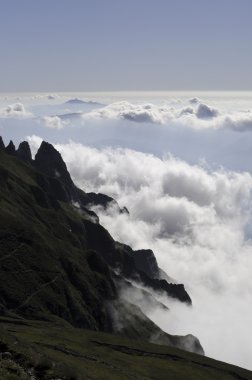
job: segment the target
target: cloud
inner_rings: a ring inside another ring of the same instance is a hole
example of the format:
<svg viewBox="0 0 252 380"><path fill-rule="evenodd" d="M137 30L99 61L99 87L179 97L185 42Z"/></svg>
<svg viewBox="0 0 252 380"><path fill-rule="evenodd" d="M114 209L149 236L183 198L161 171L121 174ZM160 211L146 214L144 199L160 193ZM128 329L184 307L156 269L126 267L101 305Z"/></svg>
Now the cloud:
<svg viewBox="0 0 252 380"><path fill-rule="evenodd" d="M230 248L229 243L236 240L239 244L243 242L245 225L250 222L252 179L250 173L243 173L229 172L222 170L210 172L200 166L192 166L183 161L170 157L160 159L155 156L125 149L106 149L100 150L77 144L72 143L56 146L61 152L76 183L86 191L94 191L106 193L116 198L122 206L125 205L130 211L130 216L127 223L138 223L148 231L153 228L154 239L164 238L175 238L183 236L190 244L206 245L212 248L221 245L226 245L232 250L237 246L232 243ZM149 238L146 234L146 244L142 238L137 242L129 236L130 243L138 248L148 245ZM124 222L124 215L120 221Z"/></svg>
<svg viewBox="0 0 252 380"><path fill-rule="evenodd" d="M163 123L170 118L173 119L173 114L170 108L166 107L162 107L156 106L152 104L133 104L126 101L122 101L120 102L116 102L109 105L90 112L83 115L83 120L92 120L113 119L118 120L123 119L143 123Z"/></svg>
<svg viewBox="0 0 252 380"><path fill-rule="evenodd" d="M22 118L31 117L32 115L31 113L27 111L22 103L15 103L10 105L3 107L5 108L0 109L0 117L5 118Z"/></svg>
<svg viewBox="0 0 252 380"><path fill-rule="evenodd" d="M189 99L189 102L192 104L199 104L200 103L200 99L196 97L192 97L194 98Z"/></svg>
<svg viewBox="0 0 252 380"><path fill-rule="evenodd" d="M73 175L81 186L87 186L89 189L93 187L97 188L101 191L112 193L113 196L118 197L127 190L129 192L138 192L146 189L149 191L154 190L165 197L168 196L174 198L185 199L199 206L207 206L214 204L216 210L223 215L237 214L237 209L231 208L235 205L242 203L242 199L248 199L250 195L251 178L250 174L246 173L227 172L223 169L218 171L210 172L199 166L193 166L171 156L168 156L161 159L151 155L127 149L112 149L108 148L100 150L84 146L80 144L71 143L61 146L59 145ZM78 164L83 160L83 165ZM78 163L77 167L74 163Z"/></svg>
<svg viewBox="0 0 252 380"><path fill-rule="evenodd" d="M227 115L222 118L222 123L225 129L230 129L241 132L250 131L252 131L252 111L250 110L245 112L241 112L234 114Z"/></svg>
<svg viewBox="0 0 252 380"><path fill-rule="evenodd" d="M60 117L58 116L45 116L41 119L45 126L52 129L57 129L59 130L63 128L67 125L67 122Z"/></svg>
<svg viewBox="0 0 252 380"><path fill-rule="evenodd" d="M210 106L204 103L195 102L191 102L193 106L174 107L167 105L160 106L152 104L133 104L127 101L111 103L110 105L93 110L82 115L83 120L87 122L114 120L128 120L136 123L159 124L168 127L174 125L180 125L199 130L213 129L218 130L224 129L242 132L252 130L252 110L245 111L225 112Z"/></svg>
<svg viewBox="0 0 252 380"><path fill-rule="evenodd" d="M201 119L205 119L216 117L219 113L219 111L217 109L209 107L208 105L200 103L196 112L196 116Z"/></svg>
<svg viewBox="0 0 252 380"><path fill-rule="evenodd" d="M195 113L195 112L194 108L190 107L186 107L182 108L180 112L180 116L186 115L191 114L189 115L194 115Z"/></svg>
<svg viewBox="0 0 252 380"><path fill-rule="evenodd" d="M159 106L152 104L133 104L126 101L120 101L101 108L94 110L83 115L83 120L103 120L110 119L119 120L121 119L133 121L139 123L166 124L170 122L175 122L182 119L189 114L195 119L199 118L202 119L217 116L218 111L204 104L200 103L197 110L191 107L174 108L168 105Z"/></svg>

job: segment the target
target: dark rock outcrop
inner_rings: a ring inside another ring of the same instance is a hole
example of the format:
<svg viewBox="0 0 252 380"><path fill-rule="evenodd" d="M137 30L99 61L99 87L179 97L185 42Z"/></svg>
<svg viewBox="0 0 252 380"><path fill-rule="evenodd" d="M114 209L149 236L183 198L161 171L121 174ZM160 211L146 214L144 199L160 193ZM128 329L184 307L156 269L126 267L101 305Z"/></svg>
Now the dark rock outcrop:
<svg viewBox="0 0 252 380"><path fill-rule="evenodd" d="M112 198L104 194L89 192L91 193L86 193L75 186L60 153L55 149L53 145L43 141L35 157L34 166L44 175L39 175L37 176L40 186L47 192L51 192L59 201L70 202L78 204L79 208L87 212L87 209L93 206L100 206L105 209L112 206L117 213L128 213L128 211L125 207L121 209L116 201ZM94 218L98 219L97 214Z"/></svg>
<svg viewBox="0 0 252 380"><path fill-rule="evenodd" d="M5 148L5 146L1 136L0 137L0 151L3 151Z"/></svg>
<svg viewBox="0 0 252 380"><path fill-rule="evenodd" d="M90 204L101 206L104 208L106 208L110 206L110 205L114 206L114 205L119 207L116 201L112 198L104 194L89 192L91 193L86 193L87 200Z"/></svg>
<svg viewBox="0 0 252 380"><path fill-rule="evenodd" d="M175 284L169 283L165 280L161 279L152 278L148 276L144 273L142 272L140 275L140 279L141 281L145 286L150 288L158 292L163 292L169 297L176 299L189 305L192 305L192 301L188 293L187 293L183 284Z"/></svg>
<svg viewBox="0 0 252 380"><path fill-rule="evenodd" d="M78 200L77 190L74 184L68 171L65 163L62 158L61 154L50 144L44 141L43 141L35 156L34 165L39 171L52 179L50 183L52 189L55 195L58 193L61 200L69 202Z"/></svg>
<svg viewBox="0 0 252 380"><path fill-rule="evenodd" d="M97 102L91 101L84 101L80 99L76 98L72 99L69 99L69 100L65 102L65 104L78 105L85 105L98 106L102 106L103 104Z"/></svg>
<svg viewBox="0 0 252 380"><path fill-rule="evenodd" d="M68 186L74 186L73 182L68 171L65 163L62 158L61 154L54 148L54 146L44 141L43 141L40 146L36 154L34 163L37 169L48 176L58 178L60 181Z"/></svg>
<svg viewBox="0 0 252 380"><path fill-rule="evenodd" d="M147 260L140 262L146 266L144 266L149 274L146 273L135 264L135 255L138 255L130 247L124 244L114 241L106 229L99 224L95 224L90 221L86 220L84 222L88 238L87 243L89 248L101 253L110 267L114 268L119 275L134 281L138 282L144 286L153 290L154 291L163 292L168 296L191 305L192 303L191 299L185 289L183 284L172 284L163 279L158 279L158 267L154 264L155 259L150 260L154 269L154 273L151 272L151 265L147 266ZM147 257L155 256L151 250L152 254L147 252ZM96 239L98 235L100 239ZM139 252L146 252L144 250Z"/></svg>
<svg viewBox="0 0 252 380"><path fill-rule="evenodd" d="M24 142L21 142L15 154L23 160L28 162L32 162L32 156L31 152L30 147L27 141L22 141Z"/></svg>
<svg viewBox="0 0 252 380"><path fill-rule="evenodd" d="M5 149L5 151L6 153L11 155L15 155L16 151L15 146L12 140L11 139L8 145Z"/></svg>
<svg viewBox="0 0 252 380"><path fill-rule="evenodd" d="M146 274L147 276L155 278L159 278L159 270L156 259L154 255L153 251L148 249L149 250L140 250L134 251L134 256L133 256L135 264L138 269Z"/></svg>
<svg viewBox="0 0 252 380"><path fill-rule="evenodd" d="M106 210L110 207L113 207L114 211L120 213L124 213L126 209L128 213L128 211L125 207L121 209L116 200L109 196L101 193L96 193L92 192L86 193L78 191L78 195L80 204L84 207L88 207L97 206L101 207Z"/></svg>
<svg viewBox="0 0 252 380"><path fill-rule="evenodd" d="M128 208L124 206L124 207L121 208L120 213L129 215L130 214Z"/></svg>

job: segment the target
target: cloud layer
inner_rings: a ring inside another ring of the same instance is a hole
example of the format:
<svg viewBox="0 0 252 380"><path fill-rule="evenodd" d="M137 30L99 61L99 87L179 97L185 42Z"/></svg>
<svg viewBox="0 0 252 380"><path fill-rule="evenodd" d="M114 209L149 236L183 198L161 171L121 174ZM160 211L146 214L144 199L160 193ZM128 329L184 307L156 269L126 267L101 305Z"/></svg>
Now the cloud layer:
<svg viewBox="0 0 252 380"><path fill-rule="evenodd" d="M230 172L222 170L211 171L199 166L192 166L182 161L169 156L163 159L150 155L126 149L106 149L100 150L77 144L57 145L61 152L76 183L84 190L102 192L115 197L121 205L129 209L131 215L117 214L112 209L104 213L99 210L101 221L116 239L130 245L135 249L150 248L155 252L160 266L166 270L169 275L185 285L193 299L194 307L192 311L180 305L174 305L170 314L162 314L153 310L149 312L152 319L168 332L177 334L192 333L199 337L208 355L223 360L249 367L248 357L252 354L248 321L246 316L252 313L251 299L252 291L251 269L252 265L251 224L251 202L252 178L250 174ZM236 341L235 346L220 347L219 340L226 341ZM34 137L30 139L34 147L39 142Z"/></svg>
<svg viewBox="0 0 252 380"><path fill-rule="evenodd" d="M188 127L198 129L229 129L239 131L252 131L252 110L229 112L224 112L217 109L204 103L200 103L198 99L195 98L188 101L193 105L173 108L169 105L158 106L153 104L134 104L126 101L116 102L109 105L84 114L82 116L84 121L121 120L126 120L138 123L147 123L168 125L171 124L181 124Z"/></svg>

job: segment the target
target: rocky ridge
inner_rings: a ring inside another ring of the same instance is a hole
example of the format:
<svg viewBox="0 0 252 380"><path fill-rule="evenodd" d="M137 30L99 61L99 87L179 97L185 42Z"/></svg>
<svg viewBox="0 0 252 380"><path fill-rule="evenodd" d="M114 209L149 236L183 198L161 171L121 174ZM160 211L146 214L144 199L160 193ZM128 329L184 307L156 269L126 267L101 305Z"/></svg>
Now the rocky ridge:
<svg viewBox="0 0 252 380"><path fill-rule="evenodd" d="M60 153L50 144L43 141L33 161L32 159L29 144L23 141L16 150L12 140L6 148L0 138L0 181L2 185L0 205L3 215L0 231L1 253L9 283L16 288L24 276L23 288L12 292L3 284L0 300L0 310L2 314L28 315L34 318L62 318L76 326L105 331L116 331L114 315L122 321L124 326L121 332L128 336L133 336L137 326L145 326L142 331L142 336L149 341L156 335L157 341L177 347L186 348L188 337L173 337L163 332L147 318L137 306L121 302L118 298L117 287L126 280L132 284L139 283L155 298L155 292L161 292L191 306L192 301L182 284L168 283L163 271L158 267L154 253L150 250L132 250L129 246L115 241L104 227L99 224L99 218L90 208L94 205L106 208L112 204L120 212L129 212L120 208L115 200L103 194L86 193L75 186ZM190 336L190 341L194 340L190 350L203 354L203 350L196 338ZM12 212L14 206L20 221L14 220ZM34 285L34 292L28 291L26 282ZM129 323L129 318L124 318L127 314L132 316ZM15 264L11 261L18 254ZM11 170L8 169L7 163L11 163ZM13 268L17 273L13 279ZM38 263L39 257L44 259ZM16 174L19 169L20 175Z"/></svg>

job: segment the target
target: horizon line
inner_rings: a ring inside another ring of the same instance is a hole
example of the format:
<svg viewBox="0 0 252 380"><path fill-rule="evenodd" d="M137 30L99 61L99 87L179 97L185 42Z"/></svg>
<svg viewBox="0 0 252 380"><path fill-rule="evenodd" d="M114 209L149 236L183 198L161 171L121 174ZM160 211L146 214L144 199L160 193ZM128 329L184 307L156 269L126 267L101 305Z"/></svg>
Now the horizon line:
<svg viewBox="0 0 252 380"><path fill-rule="evenodd" d="M113 94L118 93L116 94L133 93L188 93L251 93L252 89L250 90L227 90L223 89L221 90L59 90L61 91L55 90L47 90L39 91L41 90L25 91L0 91L0 95L13 94L39 94L58 93L62 94L67 93L96 93Z"/></svg>

